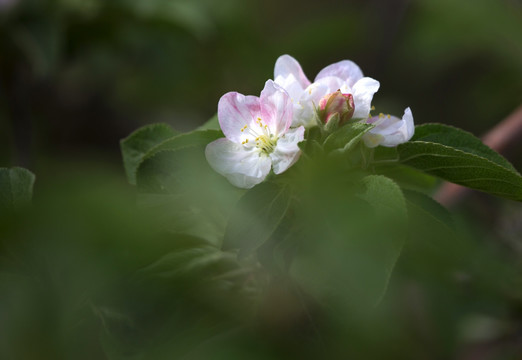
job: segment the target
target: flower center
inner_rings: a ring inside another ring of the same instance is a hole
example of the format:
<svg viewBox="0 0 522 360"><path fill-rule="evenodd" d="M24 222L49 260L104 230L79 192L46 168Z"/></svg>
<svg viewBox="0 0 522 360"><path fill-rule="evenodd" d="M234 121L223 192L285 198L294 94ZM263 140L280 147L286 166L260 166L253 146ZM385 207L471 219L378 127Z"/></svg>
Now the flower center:
<svg viewBox="0 0 522 360"><path fill-rule="evenodd" d="M246 125L242 128L241 127L241 132L245 133L248 137L241 143L247 147L254 146L262 152L266 154L270 154L274 149L277 143L278 137L277 135L271 132L269 127L265 124L264 124L262 119L258 117L253 125L250 126Z"/></svg>

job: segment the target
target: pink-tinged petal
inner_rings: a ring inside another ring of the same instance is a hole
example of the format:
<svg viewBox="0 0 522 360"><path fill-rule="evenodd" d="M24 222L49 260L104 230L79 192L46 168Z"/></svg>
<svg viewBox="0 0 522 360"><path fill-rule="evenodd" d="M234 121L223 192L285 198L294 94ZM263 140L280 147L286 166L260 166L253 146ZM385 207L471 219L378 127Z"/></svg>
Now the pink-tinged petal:
<svg viewBox="0 0 522 360"><path fill-rule="evenodd" d="M358 81L363 78L363 74L361 70L358 65L353 62L349 60L345 60L332 64L326 67L319 72L315 79L317 81L323 78L331 76L340 78L345 82L347 82L348 86L351 87ZM332 90L334 91L338 89Z"/></svg>
<svg viewBox="0 0 522 360"><path fill-rule="evenodd" d="M406 108L402 120L394 116L384 115L377 117L373 117L367 120L367 122L377 125L362 137L367 147L374 147L379 145L387 147L394 147L410 140L414 133L414 128L413 117L410 108Z"/></svg>
<svg viewBox="0 0 522 360"><path fill-rule="evenodd" d="M360 79L352 88L352 93L354 100L355 112L354 110L353 118L368 118L371 108L371 104L374 94L379 90L380 84L378 81L368 77Z"/></svg>
<svg viewBox="0 0 522 360"><path fill-rule="evenodd" d="M286 82L286 85L289 85L289 80L284 80L289 78L296 82L302 90L303 89L310 85L310 82L304 73L298 61L289 55L282 55L277 59L274 70L274 77L275 81L279 84L279 81ZM290 90L281 84L280 85L283 86L290 94Z"/></svg>
<svg viewBox="0 0 522 360"><path fill-rule="evenodd" d="M254 148L248 148L240 144L235 143L225 138L221 138L207 145L205 151L205 155L210 165L214 170L227 178L235 186L248 189L262 182L271 170L271 159Z"/></svg>
<svg viewBox="0 0 522 360"><path fill-rule="evenodd" d="M293 110L293 104L287 92L282 88L271 80L268 80L265 84L265 86L260 95L261 117L263 123L267 125L272 133L275 133L275 135L284 134L290 126L292 122Z"/></svg>
<svg viewBox="0 0 522 360"><path fill-rule="evenodd" d="M298 128L288 130L283 136L279 138L276 146L274 150L270 155L272 162L272 167L275 174L280 174L286 170L298 160L301 152L298 146L299 142L303 141L305 128L301 126Z"/></svg>
<svg viewBox="0 0 522 360"><path fill-rule="evenodd" d="M243 132L241 130L245 126L249 126L253 119L257 118L260 114L260 105L259 98L254 96L245 96L236 92L229 92L221 97L218 104L218 119L221 128L224 134L229 140L241 144Z"/></svg>

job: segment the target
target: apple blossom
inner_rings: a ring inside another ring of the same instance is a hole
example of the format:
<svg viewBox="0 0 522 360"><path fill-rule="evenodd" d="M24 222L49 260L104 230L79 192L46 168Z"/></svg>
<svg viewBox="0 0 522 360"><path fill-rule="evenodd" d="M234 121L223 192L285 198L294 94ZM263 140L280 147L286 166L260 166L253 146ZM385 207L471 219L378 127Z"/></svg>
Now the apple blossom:
<svg viewBox="0 0 522 360"><path fill-rule="evenodd" d="M230 92L222 96L218 105L218 120L225 137L217 140L207 145L205 153L208 162L215 171L225 176L233 185L243 188L250 188L263 181L272 169L275 174L281 174L297 161L300 155L300 150L297 144L304 139L304 127L290 128L292 121L292 105L289 94L273 81L268 79L259 97L251 96L245 96L236 92Z"/></svg>
<svg viewBox="0 0 522 360"><path fill-rule="evenodd" d="M376 126L363 135L363 140L366 146L372 148L377 146L394 147L411 139L414 133L414 125L412 112L409 107L406 108L402 119L389 115L380 114L377 116L371 117L366 120L367 123L375 125Z"/></svg>
<svg viewBox="0 0 522 360"><path fill-rule="evenodd" d="M282 55L277 59L274 70L274 81L288 92L294 105L293 126L303 125L307 127L314 125L314 113L319 105L319 101L325 96L339 90L344 94L352 94L354 103L354 110L353 119L363 119L369 116L373 96L378 90L380 85L378 81L368 77L364 77L359 67L353 61L345 60L330 65L321 70L312 84L308 79L296 59L288 55Z"/></svg>

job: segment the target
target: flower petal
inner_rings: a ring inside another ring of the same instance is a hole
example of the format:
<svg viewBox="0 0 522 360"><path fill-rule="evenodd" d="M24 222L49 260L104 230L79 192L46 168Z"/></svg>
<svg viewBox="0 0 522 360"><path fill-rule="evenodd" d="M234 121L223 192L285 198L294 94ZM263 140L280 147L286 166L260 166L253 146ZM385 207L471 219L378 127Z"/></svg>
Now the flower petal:
<svg viewBox="0 0 522 360"><path fill-rule="evenodd" d="M254 148L248 148L240 144L235 143L225 138L221 138L208 144L205 150L205 155L211 167L217 172L223 175L234 185L241 188L251 188L264 180L270 171L271 165L271 159L267 156L262 154Z"/></svg>
<svg viewBox="0 0 522 360"><path fill-rule="evenodd" d="M307 91L312 97L315 93L314 101L317 101L317 106L320 99L324 96L330 94L339 90L343 93L351 93L351 89L347 85L347 83L340 78L335 76L326 76L318 80L308 87ZM311 91L308 89L315 87L317 87Z"/></svg>
<svg viewBox="0 0 522 360"><path fill-rule="evenodd" d="M290 94L291 98L295 100L299 98L301 93L310 83L296 59L288 55L282 55L277 59L274 70L274 79L277 84L281 86Z"/></svg>
<svg viewBox="0 0 522 360"><path fill-rule="evenodd" d="M387 147L394 147L410 140L414 133L414 125L412 113L410 108L406 108L402 120L394 116L386 117L379 119L375 117L367 120L368 123L373 123L377 124L375 128L371 129L368 133L362 136L366 146L371 147L375 147L379 145Z"/></svg>
<svg viewBox="0 0 522 360"><path fill-rule="evenodd" d="M243 134L241 130L245 125L249 126L252 122L252 120L258 117L260 113L260 105L259 98L254 96L245 96L236 92L229 92L221 97L218 104L218 119L221 128L224 134L229 140L237 143L241 143Z"/></svg>
<svg viewBox="0 0 522 360"><path fill-rule="evenodd" d="M354 111L353 118L368 118L371 108L371 104L374 94L379 90L380 84L378 81L368 77L364 77L355 83L352 89L352 93L354 101L355 110Z"/></svg>
<svg viewBox="0 0 522 360"><path fill-rule="evenodd" d="M349 87L351 87L358 81L363 78L363 74L360 68L353 62L349 60L345 60L332 64L326 67L319 72L315 79L317 81L322 78L330 76L338 77L348 84Z"/></svg>
<svg viewBox="0 0 522 360"><path fill-rule="evenodd" d="M271 132L277 135L284 134L290 126L292 122L293 110L293 104L287 92L281 87L271 80L268 80L265 84L265 86L261 93L260 98L261 116L262 120L269 128Z"/></svg>
<svg viewBox="0 0 522 360"><path fill-rule="evenodd" d="M299 128L288 130L283 136L279 138L276 146L274 150L270 155L272 162L273 170L275 174L280 174L286 170L298 160L301 152L297 144L304 140L304 127L300 126Z"/></svg>

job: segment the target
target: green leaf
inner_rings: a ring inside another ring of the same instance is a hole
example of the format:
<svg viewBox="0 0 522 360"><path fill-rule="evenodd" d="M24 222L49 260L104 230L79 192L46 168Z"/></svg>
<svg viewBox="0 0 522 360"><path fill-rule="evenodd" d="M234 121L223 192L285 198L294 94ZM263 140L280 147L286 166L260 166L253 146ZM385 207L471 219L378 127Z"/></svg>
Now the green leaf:
<svg viewBox="0 0 522 360"><path fill-rule="evenodd" d="M430 218L433 221L453 231L455 227L454 221L452 215L446 208L430 197L420 192L408 190L403 190L406 201L409 216L422 216Z"/></svg>
<svg viewBox="0 0 522 360"><path fill-rule="evenodd" d="M206 122L204 124L197 128L197 130L221 130L217 114L216 114Z"/></svg>
<svg viewBox="0 0 522 360"><path fill-rule="evenodd" d="M122 153L125 171L130 184L136 184L136 172L139 165L148 151L163 141L176 135L178 133L169 126L165 124L153 124L142 127L134 132L126 138L121 140L120 145Z"/></svg>
<svg viewBox="0 0 522 360"><path fill-rule="evenodd" d="M433 176L408 166L396 163L376 166L374 167L376 174L383 175L395 181L403 190L408 189L426 193L433 192L441 181Z"/></svg>
<svg viewBox="0 0 522 360"><path fill-rule="evenodd" d="M340 120L340 116L337 112L336 114L334 114L324 126L324 127L327 132L331 132L335 131L339 128Z"/></svg>
<svg viewBox="0 0 522 360"><path fill-rule="evenodd" d="M240 256L245 256L250 254L267 241L277 228L287 211L290 203L290 194L286 189L270 182L265 182L248 191L239 201L231 215L225 234L224 245L227 248L240 248Z"/></svg>
<svg viewBox="0 0 522 360"><path fill-rule="evenodd" d="M327 152L335 150L341 153L344 153L352 149L360 140L363 135L373 127L373 125L358 122L356 123L349 123L343 126L338 130L333 133L326 138L324 145L325 149Z"/></svg>
<svg viewBox="0 0 522 360"><path fill-rule="evenodd" d="M17 209L27 205L31 202L35 177L33 173L26 169L18 167L13 167L11 168L0 168L0 210L6 209Z"/></svg>
<svg viewBox="0 0 522 360"><path fill-rule="evenodd" d="M407 212L404 197L398 185L384 176L372 175L358 179L354 195L345 190L349 185L329 191L323 191L332 187L331 183L324 183L324 189L318 189L300 199L301 206L292 208L299 226L286 244L290 248L294 246L292 263L290 269L291 273L305 290L321 302L328 302L330 306L340 306L350 312L370 309L379 302L385 292L390 276L408 235L407 220Z"/></svg>
<svg viewBox="0 0 522 360"><path fill-rule="evenodd" d="M181 134L170 138L158 144L152 148L148 151L144 158L147 158L151 156L160 151L167 150L174 150L194 146L205 146L211 142L224 136L220 130L197 130L192 132Z"/></svg>
<svg viewBox="0 0 522 360"><path fill-rule="evenodd" d="M513 165L502 156L484 144L481 140L470 133L460 129L451 126L440 124L432 124L434 123L420 125L415 128L415 133L411 141L420 141L436 143L444 145L469 153L474 154L487 159L507 169L517 172Z"/></svg>
<svg viewBox="0 0 522 360"><path fill-rule="evenodd" d="M158 221L173 231L186 233L202 237L206 239L217 246L221 244L228 216L243 191L234 187L222 176L213 171L207 163L204 153L204 146L190 146L177 149L171 149L158 151L145 158L138 168L137 175L137 185L140 192L140 199L148 202L147 206L158 215Z"/></svg>
<svg viewBox="0 0 522 360"><path fill-rule="evenodd" d="M380 301L385 292L388 282L396 262L403 248L407 235L407 224L408 218L405 198L401 189L393 180L381 175L370 175L362 179L365 187L365 191L360 197L371 205L375 210L374 228L368 229L371 236L378 244L378 248L369 248L376 253L370 252L370 256L374 257L382 267L375 272L375 276L368 281L376 288L377 301Z"/></svg>
<svg viewBox="0 0 522 360"><path fill-rule="evenodd" d="M510 166L502 163L506 160L501 160L496 156L482 152L484 156L477 155L478 150L471 152L459 149L442 144L422 141L412 141L399 145L398 150L401 163L454 183L492 194L515 200L522 200L522 177Z"/></svg>
<svg viewBox="0 0 522 360"><path fill-rule="evenodd" d="M235 254L224 252L212 246L195 246L166 254L152 264L142 269L140 272L151 273L158 277L167 278L187 278L193 281L202 281L206 278L214 278L224 273L239 268L236 259Z"/></svg>
<svg viewBox="0 0 522 360"><path fill-rule="evenodd" d="M391 179L381 175L370 175L363 178L363 183L366 189L366 191L360 196L381 213L385 213L389 215L393 215L395 217L406 218L406 209L404 196L399 186Z"/></svg>

